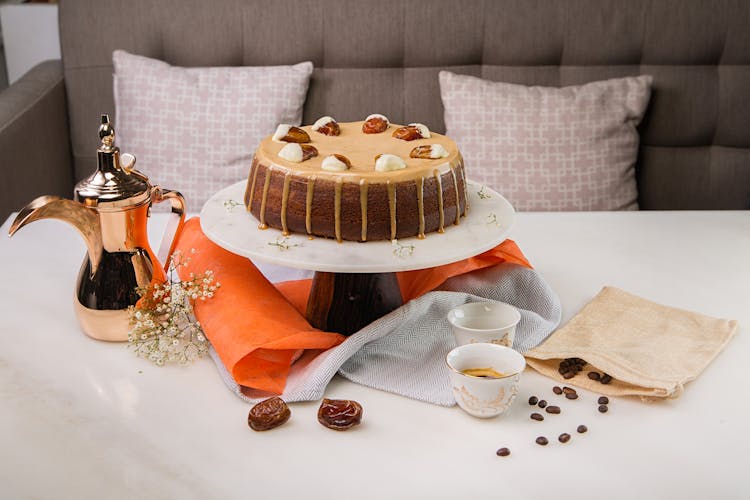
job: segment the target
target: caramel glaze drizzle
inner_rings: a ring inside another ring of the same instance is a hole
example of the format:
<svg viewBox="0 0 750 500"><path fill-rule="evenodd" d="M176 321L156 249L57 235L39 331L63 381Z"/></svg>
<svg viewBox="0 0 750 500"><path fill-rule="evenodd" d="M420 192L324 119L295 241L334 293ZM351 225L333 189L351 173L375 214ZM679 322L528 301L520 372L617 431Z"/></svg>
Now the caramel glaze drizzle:
<svg viewBox="0 0 750 500"><path fill-rule="evenodd" d="M342 242L341 231L341 202L343 179L339 177L337 178L335 183L334 198L334 224L335 234L336 240L340 243Z"/></svg>
<svg viewBox="0 0 750 500"><path fill-rule="evenodd" d="M305 219L306 227L306 231L308 235L312 235L311 216L313 197L314 183L316 179L315 175L308 178L306 200L306 214Z"/></svg>
<svg viewBox="0 0 750 500"><path fill-rule="evenodd" d="M260 223L259 228L264 230L268 228L268 226L265 222L265 212L270 181L272 172L271 168L267 168L265 174L264 184L263 188L261 204L260 213Z"/></svg>
<svg viewBox="0 0 750 500"><path fill-rule="evenodd" d="M438 233L445 233L444 226L444 212L443 191L442 186L441 175L438 169L434 169L433 175L436 180L437 184L438 203L439 213L439 224Z"/></svg>
<svg viewBox="0 0 750 500"><path fill-rule="evenodd" d="M361 213L362 223L361 238L362 242L367 241L367 216L368 194L368 185L365 179L361 179L359 185L360 183L360 195Z"/></svg>
<svg viewBox="0 0 750 500"><path fill-rule="evenodd" d="M341 229L341 206L343 182L343 178L338 178L335 183L334 200L334 225L336 241L342 242ZM419 217L419 230L417 239L425 239L424 188L425 177L415 179ZM368 185L366 179L361 179L359 183L360 187L360 202L362 219L361 240L367 242L367 229ZM396 186L390 181L386 182L389 204L390 218L391 240L396 238L397 229L396 208ZM284 177L281 212L282 235L288 236L289 232L287 224L287 214L288 200L291 181L291 172L287 172ZM437 184L436 189L438 198L439 218L438 233L444 233L445 222L442 177L439 169L433 169L433 175ZM307 178L307 187L305 221L307 234L312 237L312 210L315 176ZM265 213L271 177L272 169L268 168L265 173L260 210L260 222L259 229L268 229L265 220ZM458 180L454 167L450 165L450 169L456 195L456 215L455 224L459 225L461 216ZM251 209L259 169L257 165L252 174L252 178L247 206ZM465 213L468 213L468 195L465 175L463 171L459 172L464 185Z"/></svg>
<svg viewBox="0 0 750 500"><path fill-rule="evenodd" d="M396 232L397 228L396 221L396 195L395 186L389 179L386 183L387 187L389 202L390 216L391 240L396 239Z"/></svg>
<svg viewBox="0 0 750 500"><path fill-rule="evenodd" d="M287 172L285 175L284 180L282 195L281 217L282 229L282 233L285 237L289 235L287 224L287 208L288 202L289 190L291 179L291 172Z"/></svg>
<svg viewBox="0 0 750 500"><path fill-rule="evenodd" d="M453 166L451 164L450 170L453 180L455 190L456 198L456 212L455 225L460 225L460 204L459 189L457 183L457 179L455 171Z"/></svg>
<svg viewBox="0 0 750 500"><path fill-rule="evenodd" d="M425 227L424 204L424 199L423 195L424 187L424 177L420 177L419 179L415 181L417 185L417 200L419 215L419 231L417 237L419 239L425 239Z"/></svg>
<svg viewBox="0 0 750 500"><path fill-rule="evenodd" d="M252 170L252 180L250 186L246 195L246 202L247 210L250 211L252 210L252 204L255 188L257 176L259 168L259 164L254 162Z"/></svg>
<svg viewBox="0 0 750 500"><path fill-rule="evenodd" d="M464 215L468 215L469 208L468 189L466 180L465 169L461 169L460 172L463 185L464 196L465 196L464 202L465 204Z"/></svg>

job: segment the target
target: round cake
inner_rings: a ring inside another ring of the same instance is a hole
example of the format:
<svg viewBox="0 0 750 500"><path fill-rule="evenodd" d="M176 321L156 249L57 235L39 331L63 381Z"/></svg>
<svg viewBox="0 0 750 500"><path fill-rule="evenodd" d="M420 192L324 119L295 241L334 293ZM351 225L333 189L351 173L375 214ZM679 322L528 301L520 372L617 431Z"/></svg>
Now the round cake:
<svg viewBox="0 0 750 500"><path fill-rule="evenodd" d="M337 123L331 117L324 117L313 125L302 127L280 126L274 135L266 137L257 148L248 178L244 201L247 209L259 220L259 228L275 227L285 234L296 233L353 241L390 240L415 236L423 239L427 233L444 231L446 227L459 223L467 208L466 181L462 157L455 143L446 136L430 132L421 124L399 125L391 124L381 115L371 115L365 122Z"/></svg>

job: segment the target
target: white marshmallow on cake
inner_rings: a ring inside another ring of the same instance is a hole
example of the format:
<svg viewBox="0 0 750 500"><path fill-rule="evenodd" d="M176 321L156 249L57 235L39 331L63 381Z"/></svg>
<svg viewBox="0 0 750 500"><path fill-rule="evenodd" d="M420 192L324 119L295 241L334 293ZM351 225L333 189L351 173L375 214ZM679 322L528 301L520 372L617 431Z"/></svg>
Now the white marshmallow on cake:
<svg viewBox="0 0 750 500"><path fill-rule="evenodd" d="M389 154L382 154L376 159L375 166L375 170L381 172L385 172L403 169L407 166L405 161L397 155Z"/></svg>
<svg viewBox="0 0 750 500"><path fill-rule="evenodd" d="M430 158L434 159L445 158L449 156L448 151L440 144L430 144Z"/></svg>
<svg viewBox="0 0 750 500"><path fill-rule="evenodd" d="M348 166L342 161L337 158L333 154L325 157L322 161L321 165L321 169L328 171L332 171L337 172L344 171L348 170Z"/></svg>
<svg viewBox="0 0 750 500"><path fill-rule="evenodd" d="M272 137L273 142L286 142L281 140L281 139L287 135L292 126L288 124L279 124L275 132Z"/></svg>
<svg viewBox="0 0 750 500"><path fill-rule="evenodd" d="M312 125L312 129L316 131L328 124L334 122L335 124L336 120L330 116L324 116L315 121L316 122Z"/></svg>
<svg viewBox="0 0 750 500"><path fill-rule="evenodd" d="M411 123L407 125L417 128L417 129L422 137L423 138L430 138L431 134L427 126L423 124L419 123Z"/></svg>
<svg viewBox="0 0 750 500"><path fill-rule="evenodd" d="M288 143L278 152L278 156L288 161L292 162L299 163L303 161L303 151L301 145L297 143Z"/></svg>

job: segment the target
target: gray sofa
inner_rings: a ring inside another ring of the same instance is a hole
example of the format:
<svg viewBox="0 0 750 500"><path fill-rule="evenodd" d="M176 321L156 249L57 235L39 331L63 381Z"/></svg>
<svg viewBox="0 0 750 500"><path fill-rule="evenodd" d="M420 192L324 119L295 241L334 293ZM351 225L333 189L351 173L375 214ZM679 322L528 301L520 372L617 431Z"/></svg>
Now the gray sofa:
<svg viewBox="0 0 750 500"><path fill-rule="evenodd" d="M750 2L743 0L281 0L61 0L59 13L62 60L42 63L0 95L0 218L41 194L71 195L73 183L93 170L99 113L113 113L111 53L116 47L183 66L290 64L310 59L316 67L305 107L305 124L326 113L346 122L374 112L386 113L394 122L420 121L437 131L445 131L437 78L440 68L500 81L551 86L562 86L627 75L653 74L655 91L641 130L641 147L636 169L641 209L747 209L750 205Z"/></svg>

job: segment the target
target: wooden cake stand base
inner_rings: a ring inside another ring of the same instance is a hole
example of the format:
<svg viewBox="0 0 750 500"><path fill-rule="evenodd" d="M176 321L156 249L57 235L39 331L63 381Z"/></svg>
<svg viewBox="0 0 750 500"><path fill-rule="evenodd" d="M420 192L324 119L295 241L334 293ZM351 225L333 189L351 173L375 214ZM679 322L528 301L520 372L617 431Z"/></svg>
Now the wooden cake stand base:
<svg viewBox="0 0 750 500"><path fill-rule="evenodd" d="M311 325L319 329L349 335L401 306L403 302L398 282L395 273L343 273L315 272L311 290L307 305L306 316Z"/></svg>

